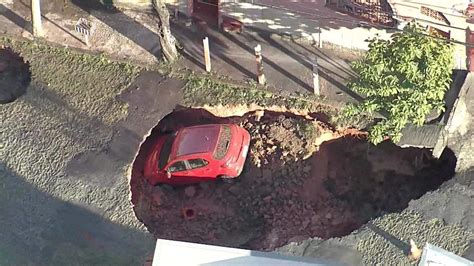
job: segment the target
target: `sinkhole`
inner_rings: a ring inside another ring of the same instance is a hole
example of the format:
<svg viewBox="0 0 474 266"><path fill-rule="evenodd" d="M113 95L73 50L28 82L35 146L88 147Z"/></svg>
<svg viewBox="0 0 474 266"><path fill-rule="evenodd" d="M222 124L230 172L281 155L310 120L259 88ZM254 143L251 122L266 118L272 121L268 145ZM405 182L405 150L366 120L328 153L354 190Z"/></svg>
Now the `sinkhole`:
<svg viewBox="0 0 474 266"><path fill-rule="evenodd" d="M30 71L29 64L24 61L22 57L11 49L7 47L0 46L0 104L5 104L13 102L25 93L30 83L31 79L31 75Z"/></svg>
<svg viewBox="0 0 474 266"><path fill-rule="evenodd" d="M344 236L359 228L371 219L392 212L398 212L407 207L410 200L419 198L427 192L435 189L454 175L456 158L452 150L446 149L440 159L433 158L429 149L401 148L387 141L375 146L368 143L362 132L345 131L337 132L328 125L316 119L310 119L286 113L270 112L249 112L242 116L226 117L216 117L204 109L191 109L183 108L170 114L160 121L141 146L133 165L131 181L132 201L136 215L156 238L160 238L258 250L271 250L291 242L311 237L327 238ZM173 187L166 185L151 186L143 179L143 162L150 152L150 143L159 135L176 130L180 127L208 123L236 123L247 129L252 137L250 150L243 173L232 183L213 181L187 186Z"/></svg>

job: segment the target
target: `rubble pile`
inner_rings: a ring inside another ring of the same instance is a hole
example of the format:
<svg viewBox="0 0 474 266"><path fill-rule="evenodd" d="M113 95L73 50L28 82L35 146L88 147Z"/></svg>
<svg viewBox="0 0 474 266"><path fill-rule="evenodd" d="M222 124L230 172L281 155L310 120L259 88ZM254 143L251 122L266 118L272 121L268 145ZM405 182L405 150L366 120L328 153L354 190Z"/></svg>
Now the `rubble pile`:
<svg viewBox="0 0 474 266"><path fill-rule="evenodd" d="M315 143L316 139L320 134L320 129L322 129L317 122L298 118L285 117L283 114L275 117L265 118L260 122L252 116L247 117L239 124L250 132L253 144L251 149L253 163L258 167L269 164L269 159L277 160L283 163L305 159L311 155L316 149Z"/></svg>

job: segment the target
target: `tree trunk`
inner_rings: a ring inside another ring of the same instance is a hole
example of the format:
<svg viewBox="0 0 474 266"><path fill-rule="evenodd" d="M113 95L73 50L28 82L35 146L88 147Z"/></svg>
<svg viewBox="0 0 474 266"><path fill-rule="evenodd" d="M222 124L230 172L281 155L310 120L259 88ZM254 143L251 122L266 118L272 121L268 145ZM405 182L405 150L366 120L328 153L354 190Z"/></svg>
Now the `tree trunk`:
<svg viewBox="0 0 474 266"><path fill-rule="evenodd" d="M178 52L176 46L176 41L174 37L171 33L169 18L170 17L169 12L163 0L153 0L153 4L154 8L158 15L160 23L159 28L160 41L162 53L164 57L168 62L172 62L176 60L178 56Z"/></svg>
<svg viewBox="0 0 474 266"><path fill-rule="evenodd" d="M33 36L37 37L41 37L43 36L43 32L41 19L40 0L31 0L31 15Z"/></svg>

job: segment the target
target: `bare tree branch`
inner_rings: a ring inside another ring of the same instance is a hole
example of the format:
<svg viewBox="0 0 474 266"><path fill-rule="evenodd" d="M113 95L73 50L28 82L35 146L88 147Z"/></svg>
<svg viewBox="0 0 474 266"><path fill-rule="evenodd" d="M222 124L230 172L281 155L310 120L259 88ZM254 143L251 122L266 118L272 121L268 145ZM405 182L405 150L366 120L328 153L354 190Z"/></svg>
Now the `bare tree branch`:
<svg viewBox="0 0 474 266"><path fill-rule="evenodd" d="M169 12L167 8L164 0L152 0L154 8L158 15L159 21L159 31L160 41L163 57L169 62L175 61L178 57L178 52L176 46L176 40L171 32L169 19L170 17Z"/></svg>

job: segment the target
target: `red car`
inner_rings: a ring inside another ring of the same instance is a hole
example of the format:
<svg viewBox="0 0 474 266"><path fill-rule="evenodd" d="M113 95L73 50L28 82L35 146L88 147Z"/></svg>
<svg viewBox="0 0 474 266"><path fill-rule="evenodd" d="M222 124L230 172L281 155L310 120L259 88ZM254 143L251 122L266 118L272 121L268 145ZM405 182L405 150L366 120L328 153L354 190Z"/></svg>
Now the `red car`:
<svg viewBox="0 0 474 266"><path fill-rule="evenodd" d="M147 159L144 170L144 175L151 185L155 185L161 183L173 185L183 185L222 178L234 178L240 175L249 149L250 135L246 130L236 125L230 124L209 124L182 128L174 133L161 136L156 140Z"/></svg>

